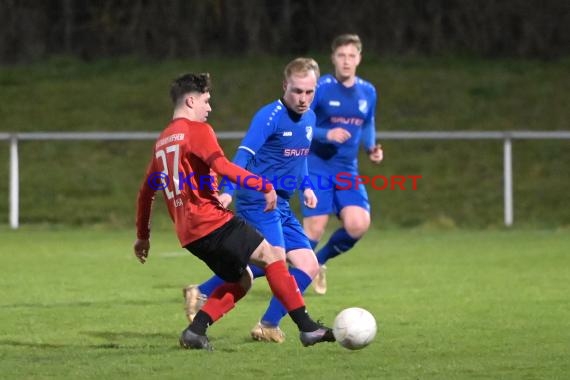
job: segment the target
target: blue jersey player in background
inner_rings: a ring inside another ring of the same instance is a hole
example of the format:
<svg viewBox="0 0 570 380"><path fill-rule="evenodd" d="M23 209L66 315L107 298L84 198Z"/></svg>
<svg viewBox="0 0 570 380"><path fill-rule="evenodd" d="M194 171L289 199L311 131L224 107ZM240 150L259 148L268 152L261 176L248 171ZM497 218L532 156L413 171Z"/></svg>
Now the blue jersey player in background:
<svg viewBox="0 0 570 380"><path fill-rule="evenodd" d="M365 186L354 182L352 186L347 186L344 180L340 184L337 178L338 173L346 173L345 178L355 178L358 174L358 156L360 145L366 149L372 162L380 163L384 156L381 146L376 144L375 115L377 96L375 87L370 83L356 76L356 70L361 61L362 42L356 34L344 34L335 38L332 43L332 61L334 68L334 75L328 74L320 77L315 98L311 106L318 118L308 159L308 167L311 181L315 183L320 180L320 186L315 187L316 196L319 201L316 208L302 207L304 228L314 250L324 234L330 214L336 214L342 222L342 227L333 232L329 240L317 253L320 269L313 283L315 293L326 294L326 265L327 261L351 249L366 232L370 224L370 207ZM328 180L328 184L323 183Z"/></svg>
<svg viewBox="0 0 570 380"><path fill-rule="evenodd" d="M318 204L312 186L308 181L307 160L316 122L316 117L310 106L315 94L319 72L318 64L311 58L296 58L285 67L283 85L284 93L282 98L262 107L254 116L248 130L237 151L233 162L272 182L278 195L277 209L267 212L263 211L264 199L257 191L243 188L232 191L232 184L223 179L219 182L226 185L226 192L218 196L224 208L228 206L232 200L232 193L235 198L236 213L258 229L270 244L285 252L290 266L290 274L294 277L301 292L305 290L319 270L319 266L309 241L300 223L291 210L289 200L298 188L304 207L313 208ZM256 340L283 343L285 337L278 323L287 313L283 305L274 297L270 302L266 312L252 330L250 335ZM191 321L208 295L224 281L215 276L198 286L190 285L184 289L187 317ZM249 266L255 277L263 276L264 272L257 267Z"/></svg>

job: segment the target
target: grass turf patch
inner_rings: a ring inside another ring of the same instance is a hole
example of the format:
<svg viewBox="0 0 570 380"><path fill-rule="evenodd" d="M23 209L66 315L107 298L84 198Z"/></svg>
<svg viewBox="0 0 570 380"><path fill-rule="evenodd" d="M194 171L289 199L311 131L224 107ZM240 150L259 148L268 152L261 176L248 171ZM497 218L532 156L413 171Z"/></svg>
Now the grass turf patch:
<svg viewBox="0 0 570 380"><path fill-rule="evenodd" d="M252 342L248 332L264 311L270 294L264 278L256 281L253 288L231 313L210 328L209 334L215 349L214 353L180 350L176 339L186 324L182 306L181 287L208 278L207 267L178 246L173 231L158 229L153 233L150 261L141 266L131 253L134 231L102 228L25 228L18 231L0 230L2 267L0 313L0 369L4 378L42 379L47 378L97 379L210 377L331 378L441 379L502 378L507 379L564 378L568 372L569 310L569 235L564 232L531 230L489 231L372 230L351 252L328 263L329 290L326 296L316 296L309 288L306 299L311 315L330 324L338 311L351 305L369 309L378 319L379 332L375 341L362 351L350 352L333 343L303 349L292 321L285 319L282 325L288 339L281 345Z"/></svg>

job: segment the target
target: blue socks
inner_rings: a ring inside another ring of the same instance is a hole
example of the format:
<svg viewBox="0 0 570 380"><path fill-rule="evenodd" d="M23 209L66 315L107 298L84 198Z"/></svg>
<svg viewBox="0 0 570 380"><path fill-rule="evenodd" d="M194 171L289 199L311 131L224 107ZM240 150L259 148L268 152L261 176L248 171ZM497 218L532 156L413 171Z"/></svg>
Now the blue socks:
<svg viewBox="0 0 570 380"><path fill-rule="evenodd" d="M265 276L265 271L259 267L255 265L250 264L249 267L253 274L254 279L257 278Z"/></svg>
<svg viewBox="0 0 570 380"><path fill-rule="evenodd" d="M317 259L320 265L325 264L328 260L337 256L342 253L347 251L353 247L358 240L351 237L344 228L338 228L331 236L328 242L318 251L317 255Z"/></svg>
<svg viewBox="0 0 570 380"><path fill-rule="evenodd" d="M214 275L209 279L204 282L198 286L198 288L202 294L204 294L209 297L216 288L225 282L225 281L216 275Z"/></svg>
<svg viewBox="0 0 570 380"><path fill-rule="evenodd" d="M312 250L314 251L316 247L317 247L319 242L318 240L314 240L308 239Z"/></svg>
<svg viewBox="0 0 570 380"><path fill-rule="evenodd" d="M261 320L264 324L272 326L278 326L281 319L287 314L287 310L275 296L273 296L270 301L269 306L265 313L262 317ZM299 289L303 294L305 290L309 285L313 281L308 274L299 269L295 268L289 268L289 272L295 279L297 283Z"/></svg>
<svg viewBox="0 0 570 380"><path fill-rule="evenodd" d="M225 281L216 275L214 275L209 279L204 282L197 287L203 295L204 294L209 297L212 293L217 287L225 282ZM265 276L264 270L254 265L249 265L250 268L253 274L254 278Z"/></svg>

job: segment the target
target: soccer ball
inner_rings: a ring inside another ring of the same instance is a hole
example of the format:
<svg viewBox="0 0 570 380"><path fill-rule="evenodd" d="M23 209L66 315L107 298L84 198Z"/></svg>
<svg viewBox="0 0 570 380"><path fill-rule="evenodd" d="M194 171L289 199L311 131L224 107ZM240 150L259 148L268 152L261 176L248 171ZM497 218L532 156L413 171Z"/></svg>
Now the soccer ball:
<svg viewBox="0 0 570 380"><path fill-rule="evenodd" d="M336 340L340 345L348 349L355 350L362 349L372 342L377 332L377 325L375 319L371 313L364 309L357 307L353 307L342 310L336 317L333 326L333 333Z"/></svg>

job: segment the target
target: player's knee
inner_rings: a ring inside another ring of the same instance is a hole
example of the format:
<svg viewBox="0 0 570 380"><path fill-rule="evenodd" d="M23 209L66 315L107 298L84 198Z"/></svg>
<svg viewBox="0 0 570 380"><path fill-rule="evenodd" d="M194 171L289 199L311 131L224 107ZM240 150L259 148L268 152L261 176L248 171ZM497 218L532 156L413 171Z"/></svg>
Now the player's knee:
<svg viewBox="0 0 570 380"><path fill-rule="evenodd" d="M267 258L268 259L267 264L270 264L277 261L286 261L286 255L284 249L276 247L273 246L268 243Z"/></svg>
<svg viewBox="0 0 570 380"><path fill-rule="evenodd" d="M355 220L357 219L352 219L344 223L344 227L347 232L352 238L357 239L361 238L368 230L371 222L367 219Z"/></svg>
<svg viewBox="0 0 570 380"><path fill-rule="evenodd" d="M273 246L264 240L253 255L252 254L252 259L256 260L264 268L274 262L279 261L285 261L286 258L284 250Z"/></svg>
<svg viewBox="0 0 570 380"><path fill-rule="evenodd" d="M325 228L323 227L317 227L319 228L315 228L311 229L311 232L307 231L307 234L308 236L311 240L320 241L325 232Z"/></svg>
<svg viewBox="0 0 570 380"><path fill-rule="evenodd" d="M291 251L287 254L287 258L292 266L306 273L312 279L318 274L319 270L319 264L313 252L307 249L301 249L297 250Z"/></svg>
<svg viewBox="0 0 570 380"><path fill-rule="evenodd" d="M326 221L325 223L315 222L306 222L303 227L304 227L305 232L309 238L309 239L317 241L321 240L321 239L325 232L326 228Z"/></svg>
<svg viewBox="0 0 570 380"><path fill-rule="evenodd" d="M319 265L317 261L315 259L315 262L301 269L313 280L318 273L319 271Z"/></svg>

